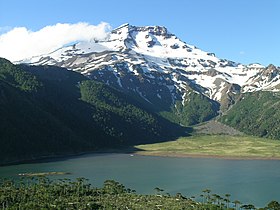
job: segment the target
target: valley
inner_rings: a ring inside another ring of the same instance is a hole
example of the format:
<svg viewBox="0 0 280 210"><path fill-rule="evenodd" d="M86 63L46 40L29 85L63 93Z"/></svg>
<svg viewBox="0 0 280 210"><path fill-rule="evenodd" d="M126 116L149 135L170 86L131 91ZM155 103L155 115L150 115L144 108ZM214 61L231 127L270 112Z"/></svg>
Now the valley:
<svg viewBox="0 0 280 210"><path fill-rule="evenodd" d="M204 51L181 40L164 27L158 26L139 27L126 24L111 31L105 40L99 41L78 42L58 49L48 54L37 56L12 63L4 59L0 59L0 77L1 95L0 112L2 121L0 126L3 145L0 160L3 164L20 160L32 160L44 157L52 157L92 152L105 149L115 149L138 145L151 145L159 142L159 149L175 142L181 136L186 137L186 145L191 138L195 138L197 142L192 151L187 149L191 154L226 155L231 156L230 151L216 151L213 146L203 151L208 133L210 140L219 142L245 135L257 137L240 137L241 139L231 143L231 147L242 148L242 142L247 142L244 147L255 147L250 141L256 141L260 138L280 139L278 105L279 107L279 68L273 65L265 67L259 64L245 65L216 57L214 53ZM244 151L240 156L258 156L261 152L257 150L254 154L255 149ZM266 151L271 150L271 157L276 155L271 145L267 145ZM199 125L194 132L190 126ZM269 156L268 152L263 152L265 157Z"/></svg>

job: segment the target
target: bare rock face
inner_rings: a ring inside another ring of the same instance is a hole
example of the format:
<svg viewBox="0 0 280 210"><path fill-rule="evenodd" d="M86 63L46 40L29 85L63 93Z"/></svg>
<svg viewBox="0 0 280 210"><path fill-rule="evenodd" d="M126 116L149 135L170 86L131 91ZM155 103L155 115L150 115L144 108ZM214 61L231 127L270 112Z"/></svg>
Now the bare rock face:
<svg viewBox="0 0 280 210"><path fill-rule="evenodd" d="M272 80L279 75L279 71L280 69L279 69L275 66L271 64L267 67L266 67L262 73L263 76L268 78L268 81L271 81Z"/></svg>
<svg viewBox="0 0 280 210"><path fill-rule="evenodd" d="M226 111L227 110L238 101L241 95L241 88L240 86L236 84L232 84L228 83L225 87L222 92L222 96L220 101L221 107L220 107L222 112Z"/></svg>

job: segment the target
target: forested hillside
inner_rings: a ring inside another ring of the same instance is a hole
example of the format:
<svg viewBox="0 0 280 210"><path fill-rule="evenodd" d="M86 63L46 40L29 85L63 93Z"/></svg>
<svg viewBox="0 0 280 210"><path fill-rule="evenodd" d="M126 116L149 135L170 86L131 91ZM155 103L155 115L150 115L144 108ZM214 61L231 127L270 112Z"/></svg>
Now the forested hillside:
<svg viewBox="0 0 280 210"><path fill-rule="evenodd" d="M184 102L184 106L180 102L176 104L177 113L176 113L178 117L180 123L186 125L193 125L210 120L211 119L216 116L220 107L219 103L210 99L207 97L203 95L195 93L196 92L192 92L188 94L188 99Z"/></svg>
<svg viewBox="0 0 280 210"><path fill-rule="evenodd" d="M0 163L10 162L53 155L70 154L81 152L94 151L101 148L116 147L127 145L132 145L138 143L161 141L172 138L174 134L179 135L183 131L180 127L169 122L141 108L141 104L130 99L128 99L126 95L103 84L92 81L88 81L88 79L80 74L59 67L41 66L15 65L4 59L0 59L0 141L1 145L0 150Z"/></svg>
<svg viewBox="0 0 280 210"><path fill-rule="evenodd" d="M243 98L226 113L220 120L221 122L233 127L243 132L248 134L253 135L275 139L280 139L280 129L279 125L280 123L280 94L277 92L265 92L256 92L244 94Z"/></svg>

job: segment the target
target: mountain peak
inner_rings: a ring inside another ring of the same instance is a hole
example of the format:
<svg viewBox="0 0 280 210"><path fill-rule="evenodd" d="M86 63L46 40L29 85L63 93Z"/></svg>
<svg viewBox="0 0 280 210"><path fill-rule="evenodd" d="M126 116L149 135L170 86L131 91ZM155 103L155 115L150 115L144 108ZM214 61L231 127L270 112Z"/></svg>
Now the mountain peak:
<svg viewBox="0 0 280 210"><path fill-rule="evenodd" d="M268 70L276 70L277 68L275 65L271 64L270 63L267 67Z"/></svg>
<svg viewBox="0 0 280 210"><path fill-rule="evenodd" d="M125 23L116 28L111 31L111 33L114 33L122 29L126 28L130 28L132 26L128 23Z"/></svg>
<svg viewBox="0 0 280 210"><path fill-rule="evenodd" d="M134 27L134 30L145 32L151 33L151 34L159 36L162 35L160 36L165 36L167 34L172 34L170 33L169 33L166 27L162 26L145 26L141 27Z"/></svg>
<svg viewBox="0 0 280 210"><path fill-rule="evenodd" d="M134 32L145 32L149 33L153 35L162 36L166 36L167 34L172 35L167 29L166 27L162 26L154 25L156 26L135 26L128 23L125 23L114 29L112 31L113 34L118 33L120 31L126 31L131 33Z"/></svg>
<svg viewBox="0 0 280 210"><path fill-rule="evenodd" d="M74 48L73 46L64 47L52 53L31 59L27 62L36 65L43 64L56 65L65 67L71 70L80 72L89 77L113 86L122 90L136 94L149 103L157 103L156 100L167 101L174 105L176 101L181 101L184 105L190 91L196 92L216 101L223 103L227 107L231 105L241 92L249 92L261 90L269 90L278 91L277 86L280 82L280 73L276 71L274 66L267 67L267 72L265 67L256 63L248 65L244 65L224 59L217 58L214 53L204 51L181 40L175 35L170 33L166 27L160 26L136 26L126 23L111 31L107 40L101 41L77 43Z"/></svg>

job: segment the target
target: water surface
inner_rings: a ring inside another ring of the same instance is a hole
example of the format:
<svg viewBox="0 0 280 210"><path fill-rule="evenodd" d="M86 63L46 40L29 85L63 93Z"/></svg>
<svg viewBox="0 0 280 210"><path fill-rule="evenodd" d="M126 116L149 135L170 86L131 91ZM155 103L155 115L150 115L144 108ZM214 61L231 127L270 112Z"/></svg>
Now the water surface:
<svg viewBox="0 0 280 210"><path fill-rule="evenodd" d="M0 177L16 177L18 173L59 171L70 172L72 175L66 175L68 178L87 177L94 186L102 186L103 182L108 179L113 179L120 182L131 189L135 189L138 193L147 194L154 193L154 188L157 187L164 189L166 193L175 194L179 191L186 196L194 196L199 197L201 191L207 188L211 189L213 193L216 193L222 196L227 193L231 194L231 200L239 200L243 203L252 203L259 207L265 206L269 201L274 200L280 201L280 160L234 160L194 158L158 157L143 156L126 154L96 154L92 155L87 155L49 162L16 165L0 167Z"/></svg>

